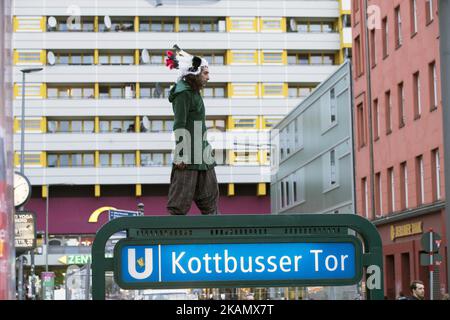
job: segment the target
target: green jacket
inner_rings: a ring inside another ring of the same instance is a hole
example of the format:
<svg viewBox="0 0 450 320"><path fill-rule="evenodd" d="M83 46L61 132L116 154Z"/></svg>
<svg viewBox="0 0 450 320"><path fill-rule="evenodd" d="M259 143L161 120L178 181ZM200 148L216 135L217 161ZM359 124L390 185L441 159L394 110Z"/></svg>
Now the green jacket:
<svg viewBox="0 0 450 320"><path fill-rule="evenodd" d="M174 118L173 130L174 132L178 129L186 129L189 133L191 138L190 149L190 155L186 155L189 159L187 165L187 169L194 170L208 170L216 165L215 161L212 155L212 148L206 139L205 109L202 97L198 92L194 92L185 81L181 80L170 90L169 99L173 106ZM188 141L183 144L184 137L179 134L181 130L178 130L175 135L177 147L174 156L174 162L178 163L183 155L183 148L189 145ZM198 153L196 159L194 154L195 150ZM201 154L199 153L200 147L201 145ZM209 149L205 152L206 147Z"/></svg>

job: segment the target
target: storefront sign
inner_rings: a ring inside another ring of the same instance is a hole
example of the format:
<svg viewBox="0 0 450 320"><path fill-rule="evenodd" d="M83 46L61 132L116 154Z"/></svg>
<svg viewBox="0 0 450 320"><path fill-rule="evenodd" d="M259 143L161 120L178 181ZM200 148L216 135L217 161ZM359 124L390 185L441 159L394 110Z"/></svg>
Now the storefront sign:
<svg viewBox="0 0 450 320"><path fill-rule="evenodd" d="M89 263L91 263L91 255L65 255L58 259L58 263L59 262L65 265L83 265Z"/></svg>
<svg viewBox="0 0 450 320"><path fill-rule="evenodd" d="M16 212L15 217L15 247L17 251L24 252L32 249L36 247L36 242L35 219L35 214L32 212Z"/></svg>
<svg viewBox="0 0 450 320"><path fill-rule="evenodd" d="M423 232L423 223L424 222L420 221L418 222L410 223L398 226L391 226L391 240L393 241L398 238L415 235L418 234L422 234Z"/></svg>

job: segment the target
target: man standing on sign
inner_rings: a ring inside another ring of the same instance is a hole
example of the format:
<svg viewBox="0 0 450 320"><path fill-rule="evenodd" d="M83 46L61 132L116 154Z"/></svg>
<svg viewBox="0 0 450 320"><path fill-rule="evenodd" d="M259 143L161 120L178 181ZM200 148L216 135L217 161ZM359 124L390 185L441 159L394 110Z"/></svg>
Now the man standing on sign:
<svg viewBox="0 0 450 320"><path fill-rule="evenodd" d="M205 108L200 92L209 80L209 73L208 64L205 59L191 55L174 45L173 50L167 51L166 66L180 70L177 83L170 89L169 100L172 104L174 113L174 121L173 130L175 134L176 146L171 174L167 208L171 215L187 215L193 200L203 215L217 214L217 206L219 195L219 189L214 168L216 164L212 152L211 146L206 139Z"/></svg>

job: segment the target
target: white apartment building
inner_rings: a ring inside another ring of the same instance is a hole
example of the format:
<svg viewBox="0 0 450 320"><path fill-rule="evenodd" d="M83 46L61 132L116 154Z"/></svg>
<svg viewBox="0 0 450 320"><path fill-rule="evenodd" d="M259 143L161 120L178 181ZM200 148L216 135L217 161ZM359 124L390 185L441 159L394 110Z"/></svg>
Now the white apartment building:
<svg viewBox="0 0 450 320"><path fill-rule="evenodd" d="M168 90L178 77L164 65L164 53L176 44L188 52L206 57L210 64L210 82L203 91L208 127L225 134L211 142L219 161L216 171L221 190L220 209L222 213L270 213L270 150L268 130L300 103L317 85L338 69L351 47L350 0L292 0L280 1L258 0L196 0L129 0L16 0L13 9L14 146L16 167L20 167L20 138L22 95L22 69L36 67L44 70L25 75L25 172L33 186L33 195L27 206L38 214L37 230L43 230L46 197L50 197L51 234L93 234L100 226L88 222L91 213L102 206L134 210L138 202L144 202L146 214L164 214L171 167L173 111L167 98Z"/></svg>

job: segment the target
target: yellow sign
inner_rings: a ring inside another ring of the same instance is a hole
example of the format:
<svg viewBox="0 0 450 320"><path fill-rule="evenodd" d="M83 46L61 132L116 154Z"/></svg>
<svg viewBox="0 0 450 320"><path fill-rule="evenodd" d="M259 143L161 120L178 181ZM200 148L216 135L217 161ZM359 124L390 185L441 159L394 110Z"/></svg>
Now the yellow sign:
<svg viewBox="0 0 450 320"><path fill-rule="evenodd" d="M420 222L410 223L398 226L391 226L390 235L391 233L391 240L393 241L398 238L419 234L423 233L423 227L422 229L423 221L418 221Z"/></svg>
<svg viewBox="0 0 450 320"><path fill-rule="evenodd" d="M98 222L98 218L101 213L106 212L110 210L116 210L116 208L112 207L108 207L107 206L99 208L92 213L89 218L88 222L91 223L96 223Z"/></svg>

